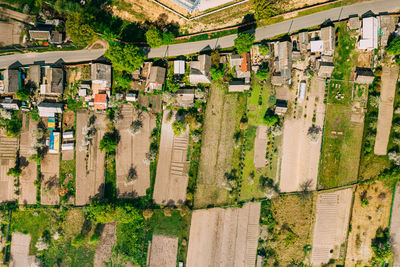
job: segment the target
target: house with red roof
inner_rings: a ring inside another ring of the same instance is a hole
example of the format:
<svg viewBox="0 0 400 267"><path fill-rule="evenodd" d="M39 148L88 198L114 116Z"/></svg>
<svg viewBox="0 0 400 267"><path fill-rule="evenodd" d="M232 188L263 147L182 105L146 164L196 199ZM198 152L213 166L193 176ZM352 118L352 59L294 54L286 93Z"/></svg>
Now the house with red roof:
<svg viewBox="0 0 400 267"><path fill-rule="evenodd" d="M107 94L95 94L94 101L94 108L96 109L103 110L107 109Z"/></svg>

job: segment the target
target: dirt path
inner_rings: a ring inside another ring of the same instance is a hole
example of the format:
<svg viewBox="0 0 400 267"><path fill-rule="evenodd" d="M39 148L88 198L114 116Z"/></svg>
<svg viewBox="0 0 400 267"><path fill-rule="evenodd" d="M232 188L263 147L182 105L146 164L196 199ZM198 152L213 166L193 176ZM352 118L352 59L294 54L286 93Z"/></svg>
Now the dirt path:
<svg viewBox="0 0 400 267"><path fill-rule="evenodd" d="M40 265L36 262L36 257L34 256L29 256L29 251L31 239L31 236L28 234L24 234L16 232L15 231L12 235L11 246L10 267L35 267Z"/></svg>
<svg viewBox="0 0 400 267"><path fill-rule="evenodd" d="M112 254L112 249L116 241L116 222L112 223L105 224L103 230L102 230L100 239L97 245L96 251L94 257L94 266L99 267L106 267L106 262L109 262Z"/></svg>
<svg viewBox="0 0 400 267"><path fill-rule="evenodd" d="M104 189L105 173L104 168L105 156L105 152L100 151L99 146L100 142L104 135L106 127L107 119L106 115L102 114L94 114L86 110L78 110L77 115L76 152L76 205L79 206L89 204L91 199L95 197L102 197ZM95 131L90 142L86 142L85 139L90 128ZM93 117L94 123L88 128L89 121Z"/></svg>
<svg viewBox="0 0 400 267"><path fill-rule="evenodd" d="M149 261L148 267L167 267L172 266L170 267L176 266L177 259L178 241L178 237L174 237L159 235L153 235L151 245Z"/></svg>
<svg viewBox="0 0 400 267"><path fill-rule="evenodd" d="M20 188L19 203L24 205L29 204L36 204L36 187L34 183L37 178L37 166L36 162L29 160L29 157L36 153L35 147L36 141L35 133L37 132L37 127L38 123L34 120L30 119L28 114L24 114L22 124L23 128L20 137L20 157L22 172L20 178Z"/></svg>
<svg viewBox="0 0 400 267"><path fill-rule="evenodd" d="M400 266L400 185L398 182L397 184L393 201L392 208L392 215L390 225L390 233L392 240L392 244L393 258L394 266L396 267Z"/></svg>
<svg viewBox="0 0 400 267"><path fill-rule="evenodd" d="M183 204L186 198L186 192L188 180L188 164L186 159L188 146L189 132L189 126L187 130L179 136L175 136L171 126L174 120L175 112L174 113L171 120L167 122L168 112L167 110L163 116L163 120L161 132L161 137L157 170L153 199L157 204L170 205Z"/></svg>
<svg viewBox="0 0 400 267"><path fill-rule="evenodd" d="M218 208L198 210L193 212L190 231L188 251L186 266L190 267L194 266L198 267L207 266L254 266L256 261L256 256L259 232L260 203L254 202L245 204L242 208L232 208L226 209Z"/></svg>
<svg viewBox="0 0 400 267"><path fill-rule="evenodd" d="M297 118L289 118L285 120L283 134L283 140L280 187L282 192L287 192L300 191L303 183L309 180L312 182L311 188L315 189L317 182L318 171L322 136L322 132L315 141L311 141L307 135L309 129L313 124L322 130L325 116L325 105L323 101L325 90L325 82L315 77L312 81L310 89L307 93L308 100L303 100L303 102L298 104L298 111ZM313 118L315 112L315 123L312 122Z"/></svg>
<svg viewBox="0 0 400 267"><path fill-rule="evenodd" d="M41 205L59 205L59 181L60 159L60 154L51 154L47 153L41 162L41 176L42 174L41 183Z"/></svg>
<svg viewBox="0 0 400 267"><path fill-rule="evenodd" d="M377 155L386 155L387 151L387 146L389 141L389 137L392 123L393 113L393 107L397 81L399 72L399 67L396 65L392 66L388 66L384 65L382 69L382 85L380 97L379 111L378 116L377 131L374 149L374 153Z"/></svg>
<svg viewBox="0 0 400 267"><path fill-rule="evenodd" d="M314 229L311 260L311 265L320 265L328 262L332 258L339 258L340 246L345 242L349 223L349 219L352 200L352 188L332 192L319 194L317 201L316 219Z"/></svg>
<svg viewBox="0 0 400 267"><path fill-rule="evenodd" d="M149 113L142 111L135 110L131 105L123 105L121 110L122 118L116 125L120 138L116 152L116 163L117 189L118 197L125 198L145 196L146 192L150 185L150 170L149 165L146 161L146 155L149 151L150 143L150 135L155 126L155 122ZM136 134L132 135L129 129L133 121L137 119L139 112L143 126ZM127 178L131 170L135 170L137 175L136 179L132 181L128 181Z"/></svg>

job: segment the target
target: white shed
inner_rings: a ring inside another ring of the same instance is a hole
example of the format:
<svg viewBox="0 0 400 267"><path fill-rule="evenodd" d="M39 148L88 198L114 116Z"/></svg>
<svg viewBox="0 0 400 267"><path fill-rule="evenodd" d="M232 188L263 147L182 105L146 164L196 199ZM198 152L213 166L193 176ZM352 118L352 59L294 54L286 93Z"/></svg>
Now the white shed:
<svg viewBox="0 0 400 267"><path fill-rule="evenodd" d="M175 60L174 63L174 74L179 75L184 75L185 73L185 61L183 60Z"/></svg>
<svg viewBox="0 0 400 267"><path fill-rule="evenodd" d="M314 40L310 42L311 48L311 52L323 52L324 48L324 41L322 40Z"/></svg>

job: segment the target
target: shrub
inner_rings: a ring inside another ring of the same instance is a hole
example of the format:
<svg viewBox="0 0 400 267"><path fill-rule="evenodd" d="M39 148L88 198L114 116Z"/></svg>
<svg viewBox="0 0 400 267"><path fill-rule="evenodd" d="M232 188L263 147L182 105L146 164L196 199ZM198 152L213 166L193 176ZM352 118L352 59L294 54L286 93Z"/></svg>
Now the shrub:
<svg viewBox="0 0 400 267"><path fill-rule="evenodd" d="M264 121L267 126L273 126L278 123L279 119L277 115L275 114L273 110L269 108L266 112L264 116Z"/></svg>
<svg viewBox="0 0 400 267"><path fill-rule="evenodd" d="M16 178L17 178L21 175L22 171L19 167L15 166L15 167L9 169L7 173L8 176L12 176Z"/></svg>
<svg viewBox="0 0 400 267"><path fill-rule="evenodd" d="M115 151L115 150L117 146L117 140L116 133L114 132L109 132L105 134L100 142L100 150L103 151L103 150L107 152L108 153Z"/></svg>
<svg viewBox="0 0 400 267"><path fill-rule="evenodd" d="M114 68L119 71L125 71L129 73L133 72L139 68L143 64L145 56L142 50L138 47L131 44L124 44L126 45L118 44L110 44L110 48L106 51L105 56L110 59Z"/></svg>
<svg viewBox="0 0 400 267"><path fill-rule="evenodd" d="M172 126L171 126L175 136L180 136L182 132L186 131L186 126L187 128L186 122L183 120L175 120L172 124Z"/></svg>
<svg viewBox="0 0 400 267"><path fill-rule="evenodd" d="M400 54L400 37L395 37L397 38L392 39L388 45L386 49L386 51L390 54L395 55L395 56Z"/></svg>
<svg viewBox="0 0 400 267"><path fill-rule="evenodd" d="M371 246L374 253L374 255L373 262L381 264L383 262L390 259L393 255L392 250L392 246L390 240L390 233L387 227L386 229L379 228L376 233L376 238L372 239Z"/></svg>
<svg viewBox="0 0 400 267"><path fill-rule="evenodd" d="M163 42L163 36L160 30L156 28L150 28L145 34L146 40L148 45L153 48L161 46Z"/></svg>
<svg viewBox="0 0 400 267"><path fill-rule="evenodd" d="M239 33L237 38L234 41L234 46L238 53L240 54L250 52L251 46L253 45L255 38L254 34L246 33Z"/></svg>
<svg viewBox="0 0 400 267"><path fill-rule="evenodd" d="M259 70L256 74L256 78L260 80L266 80L268 77L269 73L267 68L266 68Z"/></svg>
<svg viewBox="0 0 400 267"><path fill-rule="evenodd" d="M81 234L79 234L72 240L71 245L75 247L79 247L83 246L85 242L85 237Z"/></svg>

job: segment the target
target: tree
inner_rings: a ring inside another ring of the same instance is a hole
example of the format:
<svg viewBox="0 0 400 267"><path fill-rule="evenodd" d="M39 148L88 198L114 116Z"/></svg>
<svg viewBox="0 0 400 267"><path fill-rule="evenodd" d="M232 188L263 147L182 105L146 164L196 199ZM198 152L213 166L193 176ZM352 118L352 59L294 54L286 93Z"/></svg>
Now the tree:
<svg viewBox="0 0 400 267"><path fill-rule="evenodd" d="M259 47L259 53L264 56L267 55L268 55L269 51L269 48L267 44L261 44Z"/></svg>
<svg viewBox="0 0 400 267"><path fill-rule="evenodd" d="M43 155L40 153L36 153L38 154L34 154L29 157L30 162L31 161L35 161L34 162L39 165L40 163L43 159Z"/></svg>
<svg viewBox="0 0 400 267"><path fill-rule="evenodd" d="M400 37L395 37L397 38L392 39L388 45L386 49L386 51L390 54L395 55L395 56L400 54Z"/></svg>
<svg viewBox="0 0 400 267"><path fill-rule="evenodd" d="M213 81L217 81L222 79L224 75L226 66L224 64L221 68L220 66L218 67L212 67L211 70L211 76Z"/></svg>
<svg viewBox="0 0 400 267"><path fill-rule="evenodd" d="M162 37L162 44L164 45L168 45L174 43L175 36L174 35L172 32L163 32Z"/></svg>
<svg viewBox="0 0 400 267"><path fill-rule="evenodd" d="M130 182L135 181L138 177L138 175L135 167L131 166L128 172L127 181Z"/></svg>
<svg viewBox="0 0 400 267"><path fill-rule="evenodd" d="M319 137L320 136L322 131L320 127L313 124L308 130L307 135L309 139L313 142L317 142Z"/></svg>
<svg viewBox="0 0 400 267"><path fill-rule="evenodd" d="M123 89L130 89L130 88L132 81L132 77L131 79L130 75L123 73L115 72L114 75L116 83L117 86Z"/></svg>
<svg viewBox="0 0 400 267"><path fill-rule="evenodd" d="M138 120L134 120L131 124L130 129L129 129L132 135L136 135L135 134L140 131L143 126L143 124L141 120L137 119Z"/></svg>
<svg viewBox="0 0 400 267"><path fill-rule="evenodd" d="M186 122L183 120L175 120L172 124L172 129L174 133L175 136L180 136L182 132L184 132L185 131L187 126L186 127Z"/></svg>
<svg viewBox="0 0 400 267"><path fill-rule="evenodd" d="M267 79L269 75L268 69L266 68L265 68L258 70L258 72L256 74L256 78L262 81Z"/></svg>
<svg viewBox="0 0 400 267"><path fill-rule="evenodd" d="M22 171L18 166L16 166L14 167L9 169L7 173L8 176L12 176L16 178L17 178L21 175Z"/></svg>
<svg viewBox="0 0 400 267"><path fill-rule="evenodd" d="M106 133L100 142L100 149L101 151L105 150L108 153L114 151L116 151L115 150L117 146L117 142L116 133L114 132L110 132Z"/></svg>
<svg viewBox="0 0 400 267"><path fill-rule="evenodd" d="M148 45L153 48L161 46L163 43L163 35L161 31L159 29L155 28L150 28L145 34L146 40Z"/></svg>
<svg viewBox="0 0 400 267"><path fill-rule="evenodd" d="M256 20L259 20L269 18L275 15L279 12L278 4L280 0L252 0L255 12L255 16Z"/></svg>
<svg viewBox="0 0 400 267"><path fill-rule="evenodd" d="M371 246L374 253L373 263L379 263L380 266L382 262L383 262L391 258L393 254L392 251L392 247L390 235L388 228L385 229L379 228L376 233L376 238L372 239Z"/></svg>
<svg viewBox="0 0 400 267"><path fill-rule="evenodd" d="M266 112L264 116L264 121L267 126L274 126L278 121L279 120L277 115L275 114L273 110L269 108Z"/></svg>
<svg viewBox="0 0 400 267"><path fill-rule="evenodd" d="M94 40L96 34L90 25L95 19L92 15L88 14L84 14L80 12L73 12L69 14L66 23L66 30L70 38L75 42L80 45L84 46L90 43Z"/></svg>
<svg viewBox="0 0 400 267"><path fill-rule="evenodd" d="M251 47L253 44L255 40L255 38L254 34L248 33L239 33L237 38L234 41L234 46L239 54L250 52Z"/></svg>
<svg viewBox="0 0 400 267"><path fill-rule="evenodd" d="M22 88L18 91L16 93L16 98L20 100L21 101L28 101L30 98L30 90L28 88L24 87Z"/></svg>
<svg viewBox="0 0 400 267"><path fill-rule="evenodd" d="M119 71L125 71L129 73L133 72L139 68L143 64L145 57L142 50L138 47L131 44L121 45L123 44L116 44L114 45L110 45L109 49L106 51L105 56L110 59L114 68Z"/></svg>
<svg viewBox="0 0 400 267"><path fill-rule="evenodd" d="M313 183L312 179L309 179L300 184L300 192L301 192L300 196L302 200L307 200L311 195L311 188L313 184Z"/></svg>

